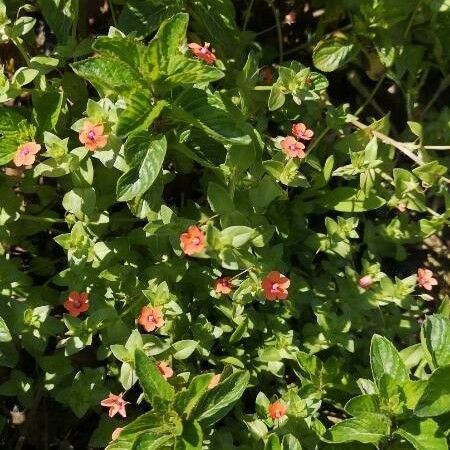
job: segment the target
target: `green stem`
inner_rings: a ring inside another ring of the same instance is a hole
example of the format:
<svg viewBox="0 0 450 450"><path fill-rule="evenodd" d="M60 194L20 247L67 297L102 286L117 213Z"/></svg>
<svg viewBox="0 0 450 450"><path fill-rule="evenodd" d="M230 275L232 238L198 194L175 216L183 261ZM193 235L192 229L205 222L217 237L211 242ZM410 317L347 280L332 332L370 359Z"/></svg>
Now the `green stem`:
<svg viewBox="0 0 450 450"><path fill-rule="evenodd" d="M245 31L248 24L250 18L251 12L252 9L254 4L254 0L251 0L251 1L246 11L244 19L243 27L243 31Z"/></svg>
<svg viewBox="0 0 450 450"><path fill-rule="evenodd" d="M35 216L24 214L20 215L20 219L32 222L49 223L65 223L64 219L53 218L49 217Z"/></svg>
<svg viewBox="0 0 450 450"><path fill-rule="evenodd" d="M312 153L311 152L320 142L330 130L329 126L328 128L327 126L321 133L311 144L308 148L308 154Z"/></svg>
<svg viewBox="0 0 450 450"><path fill-rule="evenodd" d="M117 19L113 4L112 0L109 0L109 6L111 13L112 20L115 27L117 28Z"/></svg>
<svg viewBox="0 0 450 450"><path fill-rule="evenodd" d="M366 99L365 101L355 113L357 116L366 108L368 104L372 102L378 90L383 82L385 78L384 74L378 81L374 88L370 94Z"/></svg>
<svg viewBox="0 0 450 450"><path fill-rule="evenodd" d="M284 54L283 47L283 42L282 29L279 14L279 10L275 7L274 2L273 0L268 0L268 2L273 12L273 13L275 20L277 31L278 40L279 54L279 63L281 64L283 61Z"/></svg>
<svg viewBox="0 0 450 450"><path fill-rule="evenodd" d="M27 51L25 47L20 40L20 38L12 38L12 41L15 45L21 54L25 61L28 67L29 65L30 67L30 58Z"/></svg>

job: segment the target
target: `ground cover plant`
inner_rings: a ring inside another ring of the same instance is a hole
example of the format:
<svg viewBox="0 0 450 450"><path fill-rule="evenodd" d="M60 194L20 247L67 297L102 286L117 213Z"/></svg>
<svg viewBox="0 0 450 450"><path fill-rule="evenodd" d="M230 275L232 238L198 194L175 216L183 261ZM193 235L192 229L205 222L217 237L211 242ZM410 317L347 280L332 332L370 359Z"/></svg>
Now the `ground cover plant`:
<svg viewBox="0 0 450 450"><path fill-rule="evenodd" d="M33 1L0 0L1 71L0 83L0 447L5 449L212 450L409 450L448 450L450 427L450 301L448 294L446 231L449 216L448 175L450 140L450 57L450 3L445 0L108 0L41 0Z"/></svg>

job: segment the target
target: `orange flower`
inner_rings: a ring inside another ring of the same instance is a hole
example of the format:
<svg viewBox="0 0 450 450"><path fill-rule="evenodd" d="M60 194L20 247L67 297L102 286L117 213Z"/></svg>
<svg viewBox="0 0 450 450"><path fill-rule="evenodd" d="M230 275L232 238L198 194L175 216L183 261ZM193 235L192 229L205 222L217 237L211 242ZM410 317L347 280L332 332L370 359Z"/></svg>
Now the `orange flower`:
<svg viewBox="0 0 450 450"><path fill-rule="evenodd" d="M36 157L35 155L40 151L41 147L40 145L33 141L27 142L19 146L14 157L13 162L17 167L24 166L32 165L35 161Z"/></svg>
<svg viewBox="0 0 450 450"><path fill-rule="evenodd" d="M277 271L271 271L262 282L261 285L264 291L265 298L270 301L279 300L285 300L288 295L288 289L290 285L290 280L286 277Z"/></svg>
<svg viewBox="0 0 450 450"><path fill-rule="evenodd" d="M370 288L374 281L371 275L365 275L361 277L360 277L358 281L358 284L361 288L366 289Z"/></svg>
<svg viewBox="0 0 450 450"><path fill-rule="evenodd" d="M112 434L111 438L112 440L116 440L119 436L123 428L122 427L118 427L116 428L115 428Z"/></svg>
<svg viewBox="0 0 450 450"><path fill-rule="evenodd" d="M215 284L214 289L216 293L223 294L229 294L232 290L234 287L231 283L231 277L223 277L215 280Z"/></svg>
<svg viewBox="0 0 450 450"><path fill-rule="evenodd" d="M269 416L273 419L279 419L285 416L285 415L287 411L287 407L280 401L278 400L273 403L270 404L268 408L268 412Z"/></svg>
<svg viewBox="0 0 450 450"><path fill-rule="evenodd" d="M214 374L208 386L208 388L209 390L214 388L215 387L219 384L221 378L221 374Z"/></svg>
<svg viewBox="0 0 450 450"><path fill-rule="evenodd" d="M432 276L434 275L431 270L423 268L419 268L417 272L417 282L420 286L429 291L431 291L433 286L438 284L437 280Z"/></svg>
<svg viewBox="0 0 450 450"><path fill-rule="evenodd" d="M156 365L162 376L166 379L170 378L173 376L174 372L172 368L166 363L162 361L158 362L157 361Z"/></svg>
<svg viewBox="0 0 450 450"><path fill-rule="evenodd" d="M294 11L292 11L285 15L285 17L283 23L288 25L292 25L296 23L297 17L297 13Z"/></svg>
<svg viewBox="0 0 450 450"><path fill-rule="evenodd" d="M130 403L122 399L123 394L115 395L110 392L109 397L101 401L101 406L108 407L109 409L109 417L114 417L118 412L122 417L126 417L126 413L125 406Z"/></svg>
<svg viewBox="0 0 450 450"><path fill-rule="evenodd" d="M144 306L141 310L138 322L141 326L142 325L147 332L151 332L158 328L162 327L165 323L161 309L162 308L156 307L150 307Z"/></svg>
<svg viewBox="0 0 450 450"><path fill-rule="evenodd" d="M303 143L299 142L292 136L288 136L281 141L281 146L284 153L290 158L296 157L301 158L305 158L305 151L304 153L305 146Z"/></svg>
<svg viewBox="0 0 450 450"><path fill-rule="evenodd" d="M83 123L83 127L79 135L79 139L81 143L85 145L88 150L93 151L100 149L106 146L107 142L107 136L103 134L104 132L104 128L103 124L94 124L87 120Z"/></svg>
<svg viewBox="0 0 450 450"><path fill-rule="evenodd" d="M204 61L208 64L212 64L216 61L216 57L213 52L209 51L210 44L206 42L204 46L202 46L196 43L189 43L188 46L196 57Z"/></svg>
<svg viewBox="0 0 450 450"><path fill-rule="evenodd" d="M292 127L292 134L298 139L307 140L311 140L314 135L314 132L310 129L308 129L304 123L294 123Z"/></svg>
<svg viewBox="0 0 450 450"><path fill-rule="evenodd" d="M192 225L185 232L181 234L180 239L180 245L182 249L185 254L190 255L201 252L205 247L205 233L196 225Z"/></svg>
<svg viewBox="0 0 450 450"><path fill-rule="evenodd" d="M86 312L89 308L89 301L87 292L83 292L71 291L68 297L64 303L64 306L71 316L78 317L81 313Z"/></svg>

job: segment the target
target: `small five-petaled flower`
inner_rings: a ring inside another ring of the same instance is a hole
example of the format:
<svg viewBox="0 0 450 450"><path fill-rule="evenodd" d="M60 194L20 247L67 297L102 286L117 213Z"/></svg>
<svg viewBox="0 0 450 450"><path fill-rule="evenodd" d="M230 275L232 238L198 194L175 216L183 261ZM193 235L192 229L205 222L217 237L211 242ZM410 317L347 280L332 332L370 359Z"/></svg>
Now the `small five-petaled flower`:
<svg viewBox="0 0 450 450"><path fill-rule="evenodd" d="M125 418L126 416L126 411L125 406L130 403L122 398L124 394L115 395L110 392L109 397L101 401L101 406L108 407L109 409L109 417L114 417L117 413Z"/></svg>
<svg viewBox="0 0 450 450"><path fill-rule="evenodd" d="M83 123L83 127L79 134L79 140L87 149L91 151L95 151L102 148L106 146L107 142L107 137L104 133L104 128L103 124L95 124L87 120Z"/></svg>
<svg viewBox="0 0 450 450"><path fill-rule="evenodd" d="M215 281L214 287L214 291L219 294L229 294L232 290L234 287L231 283L231 277L225 276L227 277L217 278Z"/></svg>
<svg viewBox="0 0 450 450"><path fill-rule="evenodd" d="M308 129L306 125L303 123L294 123L292 127L292 134L298 139L310 141L314 135L314 132L310 129Z"/></svg>
<svg viewBox="0 0 450 450"><path fill-rule="evenodd" d="M185 232L181 234L180 239L180 246L184 253L188 255L192 255L196 253L200 253L205 247L205 243L206 237L204 232L196 225L191 225Z"/></svg>
<svg viewBox="0 0 450 450"><path fill-rule="evenodd" d="M268 412L269 416L273 419L280 419L285 416L287 411L287 407L279 400L277 400L269 405L268 408Z"/></svg>
<svg viewBox="0 0 450 450"><path fill-rule="evenodd" d="M64 306L71 316L78 317L81 313L86 312L89 308L89 301L87 292L83 292L71 291L69 295L64 303Z"/></svg>
<svg viewBox="0 0 450 450"><path fill-rule="evenodd" d="M429 291L431 291L433 286L437 285L438 281L432 276L434 275L432 271L428 269L424 268L419 268L417 271L417 282L420 286Z"/></svg>
<svg viewBox="0 0 450 450"><path fill-rule="evenodd" d="M288 158L292 158L296 157L301 159L305 157L305 151L304 153L305 145L298 141L292 136L288 136L281 141L281 146L283 153L285 153Z"/></svg>
<svg viewBox="0 0 450 450"><path fill-rule="evenodd" d="M143 326L146 332L151 332L158 328L162 327L165 323L162 311L160 307L152 307L144 306L141 310L138 320L138 323Z"/></svg>
<svg viewBox="0 0 450 450"><path fill-rule="evenodd" d="M23 166L27 166L31 165L35 162L36 154L41 150L41 146L35 142L27 142L19 146L17 150L13 160L14 164L18 167Z"/></svg>
<svg viewBox="0 0 450 450"><path fill-rule="evenodd" d="M189 43L188 46L192 52L197 58L202 60L206 62L208 64L212 64L216 61L216 57L213 52L209 50L210 44L206 43L202 46L196 43Z"/></svg>
<svg viewBox="0 0 450 450"><path fill-rule="evenodd" d="M277 271L271 271L262 281L261 285L264 292L265 298L270 301L281 300L285 300L288 295L288 289L290 285L290 280L279 272Z"/></svg>

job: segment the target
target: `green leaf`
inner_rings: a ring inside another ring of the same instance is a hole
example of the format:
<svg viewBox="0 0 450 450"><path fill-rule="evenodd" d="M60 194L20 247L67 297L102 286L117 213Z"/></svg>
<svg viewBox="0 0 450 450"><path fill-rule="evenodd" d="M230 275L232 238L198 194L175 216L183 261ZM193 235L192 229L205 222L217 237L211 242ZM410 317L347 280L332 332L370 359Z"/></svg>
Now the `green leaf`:
<svg viewBox="0 0 450 450"><path fill-rule="evenodd" d="M127 108L120 114L116 132L118 137L124 137L134 131L145 130L158 118L162 111L168 104L165 100L160 100L154 105L152 105L150 91L144 90L140 90L138 91L133 91L127 99Z"/></svg>
<svg viewBox="0 0 450 450"><path fill-rule="evenodd" d="M154 38L150 44L150 46L154 45L158 45L158 62L160 70L164 72L168 72L169 62L173 55L175 55L180 52L180 48L186 38L186 34L189 18L188 14L184 13L178 13L163 22L160 26Z"/></svg>
<svg viewBox="0 0 450 450"><path fill-rule="evenodd" d="M219 80L225 76L223 71L211 65L208 65L197 59L189 58L183 55L175 55L170 58L169 63L166 69L166 74L162 77L165 83L169 83L172 85L194 84L201 83L207 83Z"/></svg>
<svg viewBox="0 0 450 450"><path fill-rule="evenodd" d="M268 102L268 107L270 111L274 111L282 107L285 102L285 95L283 89L281 85L277 83L275 83L272 87L269 97Z"/></svg>
<svg viewBox="0 0 450 450"><path fill-rule="evenodd" d="M203 434L202 429L199 423L195 421L184 423L183 426L183 431L181 436L176 438L174 450L202 450L202 446Z"/></svg>
<svg viewBox="0 0 450 450"><path fill-rule="evenodd" d="M448 450L447 440L443 432L435 421L431 419L422 420L414 418L403 424L393 433L400 436L412 444L416 450Z"/></svg>
<svg viewBox="0 0 450 450"><path fill-rule="evenodd" d="M354 418L344 420L331 427L322 437L325 442L334 443L342 443L356 441L363 443L371 443L376 444L385 437L389 436L391 423L388 417L382 414L370 413L366 413Z"/></svg>
<svg viewBox="0 0 450 450"><path fill-rule="evenodd" d="M139 132L129 137L125 145L125 158L127 162L131 160L131 169L120 177L117 183L116 193L118 201L129 201L146 192L152 185L156 179L161 169L166 152L167 144L165 136L158 138L152 139L148 133L144 132ZM128 158L128 154L134 154Z"/></svg>
<svg viewBox="0 0 450 450"><path fill-rule="evenodd" d="M344 65L353 58L357 51L357 48L351 40L345 35L341 33L334 33L333 37L320 41L313 50L313 63L320 71L329 72L336 70Z"/></svg>
<svg viewBox="0 0 450 450"><path fill-rule="evenodd" d="M186 390L181 392L177 394L175 401L175 408L180 415L183 414L189 419L193 410L197 405L201 399L208 391L208 387L214 374L205 374L199 375L193 378Z"/></svg>
<svg viewBox="0 0 450 450"><path fill-rule="evenodd" d="M362 191L355 188L347 187L339 187L326 194L326 196L319 201L324 206L328 208L343 212L355 212L355 213L367 211L379 208L385 204L387 201L373 193L367 195Z"/></svg>
<svg viewBox="0 0 450 450"><path fill-rule="evenodd" d="M284 435L282 441L282 450L302 450L302 447L298 439L291 434L287 434L289 435Z"/></svg>
<svg viewBox="0 0 450 450"><path fill-rule="evenodd" d="M435 183L447 172L447 168L443 165L440 164L436 161L433 161L423 164L418 167L413 169L412 171L420 180L429 185L433 185Z"/></svg>
<svg viewBox="0 0 450 450"><path fill-rule="evenodd" d="M161 374L156 365L142 350L136 349L135 354L135 369L146 398L150 401L151 404L154 404L157 397L162 398L165 402L170 402L173 400L175 393L174 389Z"/></svg>
<svg viewBox="0 0 450 450"><path fill-rule="evenodd" d="M379 402L378 395L368 394L363 394L365 395L360 395L353 398L348 401L345 406L345 410L352 416L357 416L368 412L372 413L376 413L380 411L380 407Z"/></svg>
<svg viewBox="0 0 450 450"><path fill-rule="evenodd" d="M220 236L221 240L224 245L230 245L236 248L240 247L244 245L254 238L256 234L256 230L252 228L244 226L230 226L221 231Z"/></svg>
<svg viewBox="0 0 450 450"><path fill-rule="evenodd" d="M209 391L202 401L201 401L196 409L194 417L198 417L198 420L205 426L211 426L226 415L233 407L236 402L240 399L248 384L250 376L247 371L237 371L231 375L222 382L213 390Z"/></svg>
<svg viewBox="0 0 450 450"><path fill-rule="evenodd" d="M9 330L7 325L2 317L0 315L0 342L5 343L3 342L8 342L12 341L12 337Z"/></svg>
<svg viewBox="0 0 450 450"><path fill-rule="evenodd" d="M422 327L422 341L431 356L433 363L435 367L445 366L450 364L450 320L443 316L438 314L436 314L427 317Z"/></svg>
<svg viewBox="0 0 450 450"><path fill-rule="evenodd" d="M94 86L101 96L116 95L119 93L125 93L129 92L131 86L135 87L140 84L138 79L137 81L135 72L126 64L115 58L101 56L91 58L70 64L72 68L77 75L88 80Z"/></svg>
<svg viewBox="0 0 450 450"><path fill-rule="evenodd" d="M46 22L50 27L54 33L59 43L64 43L68 40L73 22L74 0L37 0Z"/></svg>
<svg viewBox="0 0 450 450"><path fill-rule="evenodd" d="M421 417L432 417L440 415L450 411L450 365L440 367L432 373L424 392L415 408L414 415Z"/></svg>
<svg viewBox="0 0 450 450"><path fill-rule="evenodd" d="M388 374L393 377L396 381L400 385L409 380L409 375L408 370L395 347L389 340L379 335L376 334L372 337L370 351L370 360L373 377L378 385L383 374Z"/></svg>
<svg viewBox="0 0 450 450"><path fill-rule="evenodd" d="M277 434L273 433L269 435L264 447L264 450L282 450L281 444L279 438Z"/></svg>
<svg viewBox="0 0 450 450"><path fill-rule="evenodd" d="M207 195L208 202L211 208L215 213L222 214L229 214L235 210L234 204L232 199L226 188L214 182L211 182L208 184Z"/></svg>
<svg viewBox="0 0 450 450"><path fill-rule="evenodd" d="M251 135L253 132L251 126L246 123L237 109L234 109L233 113L229 112L226 107L219 94L211 95L201 90L192 88L185 91L178 97L171 111L178 119L203 130L211 137L225 144L238 144L247 145L251 143Z"/></svg>
<svg viewBox="0 0 450 450"><path fill-rule="evenodd" d="M171 347L173 353L173 357L178 360L182 360L187 358L194 352L198 345L198 342L193 340L183 340L175 342Z"/></svg>
<svg viewBox="0 0 450 450"><path fill-rule="evenodd" d="M127 34L134 33L140 38L146 37L156 30L162 21L174 15L182 9L182 2L179 0L167 0L160 2L152 0L128 0L125 5L123 10L119 18L119 25L120 30Z"/></svg>
<svg viewBox="0 0 450 450"><path fill-rule="evenodd" d="M172 435L158 436L160 437L155 436L152 432L147 432L149 433L142 434L138 437L136 441L132 447L132 450L159 450L166 449L168 445L173 444L174 437Z"/></svg>

